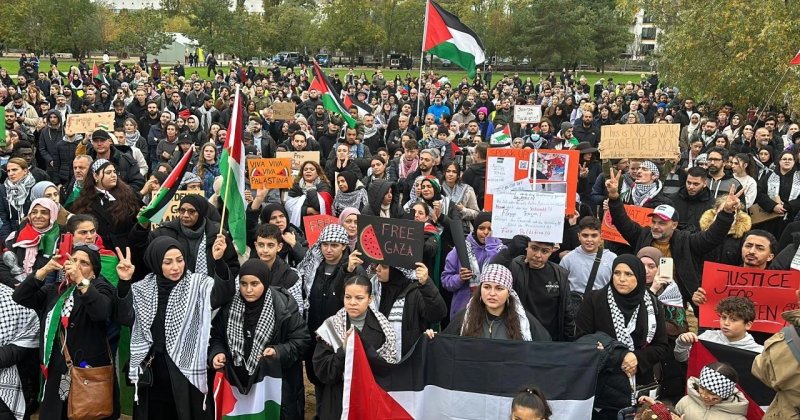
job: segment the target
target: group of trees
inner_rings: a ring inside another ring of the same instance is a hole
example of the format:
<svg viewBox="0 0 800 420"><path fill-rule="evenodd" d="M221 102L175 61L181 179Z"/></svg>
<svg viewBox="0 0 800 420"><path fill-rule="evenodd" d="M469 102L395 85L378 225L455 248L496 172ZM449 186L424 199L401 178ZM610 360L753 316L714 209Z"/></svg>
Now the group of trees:
<svg viewBox="0 0 800 420"><path fill-rule="evenodd" d="M62 0L56 8L46 0L19 0L6 9L0 24L0 38L7 48L18 48L34 51L56 51L84 55L88 52L108 49L116 54L152 54L171 41L166 32L181 32L196 40L207 49L242 57L267 56L281 50L295 50L313 53L322 48L341 51L349 56L402 52L417 56L421 49L425 1L416 0L263 0L264 14L247 13L244 0L161 0L160 10L112 11L110 4L94 0ZM488 56L527 58L538 65L558 67L579 62L601 67L604 61L618 57L634 37L628 30L631 17L615 11L615 0L574 0L568 8L558 0L440 0L443 6L457 15L482 38Z"/></svg>

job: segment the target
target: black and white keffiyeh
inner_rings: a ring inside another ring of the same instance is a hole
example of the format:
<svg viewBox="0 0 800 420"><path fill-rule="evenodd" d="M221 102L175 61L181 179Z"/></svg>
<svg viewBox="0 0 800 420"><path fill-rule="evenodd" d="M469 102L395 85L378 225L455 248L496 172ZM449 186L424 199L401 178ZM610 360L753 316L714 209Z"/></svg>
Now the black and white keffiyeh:
<svg viewBox="0 0 800 420"><path fill-rule="evenodd" d="M299 264L297 268L305 289L305 296L309 296L315 279L317 270L324 259L321 249L322 242L334 242L349 245L349 238L344 227L338 224L330 224L323 229L318 240L307 252L305 257ZM305 301L305 309L307 310L308 301Z"/></svg>
<svg viewBox="0 0 800 420"><path fill-rule="evenodd" d="M780 177L776 172L771 172L767 181L767 194L769 198L775 200L776 197L779 197L780 191ZM794 171L792 178L792 183L789 196L789 201L794 200L800 195L800 171Z"/></svg>
<svg viewBox="0 0 800 420"><path fill-rule="evenodd" d="M607 293L607 298L611 313L613 323L617 340L623 344L631 351L635 351L635 344L632 338L632 334L636 328L636 323L639 311L639 307L637 306L627 324L625 322L624 316L617 304L610 286ZM645 293L643 299L646 307L648 328L646 338L647 343L651 342L655 334L657 325L656 324L655 308L650 293Z"/></svg>
<svg viewBox="0 0 800 420"><path fill-rule="evenodd" d="M396 299L391 308L387 319L395 332L396 344L396 349L402 351L402 323L406 298L402 295ZM372 284L372 301L370 304L371 309L377 313L379 313L382 285L376 274L370 280ZM417 280L415 271L400 267L396 267L404 276L409 282L414 282Z"/></svg>
<svg viewBox="0 0 800 420"><path fill-rule="evenodd" d="M14 290L8 287L0 287L0 346L13 345L26 348L37 348L39 344L39 320L35 311L21 306L13 301L12 296ZM21 381L17 367L15 365L0 369L0 398L14 415L16 419L22 420L26 410L25 397L23 393Z"/></svg>
<svg viewBox="0 0 800 420"><path fill-rule="evenodd" d="M728 398L736 392L736 383L722 374L706 366L704 366L701 371L700 378L699 377L700 386L710 391L724 400Z"/></svg>
<svg viewBox="0 0 800 420"><path fill-rule="evenodd" d="M213 277L187 272L170 293L166 309L165 329L166 349L169 356L189 382L205 395L207 392L207 349L210 335L211 315L210 297L214 284ZM129 377L136 387L135 401L138 401L138 383L141 364L145 359L153 343L151 328L157 311L158 293L156 275L151 273L142 280L133 284L131 290L135 319L131 332Z"/></svg>
<svg viewBox="0 0 800 420"><path fill-rule="evenodd" d="M245 305L240 293L236 293L231 303L227 327L227 334L228 344L235 366L245 365L249 375L254 373L258 365L258 359L266 345L272 338L275 328L275 314L271 289L267 287L262 308L253 338L253 342L249 356L244 354L244 319Z"/></svg>
<svg viewBox="0 0 800 420"><path fill-rule="evenodd" d="M36 180L31 173L29 173L16 183L7 178L4 182L4 186L6 190L8 204L14 209L16 210L20 218L25 214L24 205L29 196L31 188L36 184Z"/></svg>
<svg viewBox="0 0 800 420"><path fill-rule="evenodd" d="M340 345L339 342L344 342L348 328L348 315L345 308L341 308L337 313L327 319L317 331L316 334L337 351ZM378 321L385 337L384 344L376 351L386 362L394 364L399 362L400 357L396 343L395 330L384 315L370 307L367 310L372 312Z"/></svg>

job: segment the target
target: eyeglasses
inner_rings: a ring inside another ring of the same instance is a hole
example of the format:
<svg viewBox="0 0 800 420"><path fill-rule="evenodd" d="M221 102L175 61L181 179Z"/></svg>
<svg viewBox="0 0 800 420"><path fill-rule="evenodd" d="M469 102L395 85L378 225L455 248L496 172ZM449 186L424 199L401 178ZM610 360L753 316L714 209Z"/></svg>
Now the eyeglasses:
<svg viewBox="0 0 800 420"><path fill-rule="evenodd" d="M73 249L77 248L78 247L85 247L93 251L99 251L99 247L97 245L88 243L76 242L74 243L73 244Z"/></svg>
<svg viewBox="0 0 800 420"><path fill-rule="evenodd" d="M197 210L194 209L180 208L178 209L178 213L182 215L184 214L193 215L197 213Z"/></svg>

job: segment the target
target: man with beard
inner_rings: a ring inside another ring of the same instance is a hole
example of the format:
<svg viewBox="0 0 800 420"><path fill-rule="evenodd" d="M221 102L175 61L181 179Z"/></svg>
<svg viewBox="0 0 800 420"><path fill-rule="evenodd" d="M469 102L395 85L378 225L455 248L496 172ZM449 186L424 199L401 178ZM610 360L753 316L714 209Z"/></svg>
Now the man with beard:
<svg viewBox="0 0 800 420"><path fill-rule="evenodd" d="M297 111L302 114L308 119L315 111L318 105L322 105L322 101L319 97L319 92L315 89L310 89L308 93L309 93L309 99L303 102L300 106Z"/></svg>
<svg viewBox="0 0 800 420"><path fill-rule="evenodd" d="M631 185L624 183L620 186L622 201L626 204L631 204L642 207L654 208L662 204L673 204L663 191L663 184L660 180L660 170L653 162L649 161L642 162L639 170L636 174L635 183Z"/></svg>
<svg viewBox="0 0 800 420"><path fill-rule="evenodd" d="M324 135L329 123L329 116L327 112L326 112L322 103L320 103L315 106L314 112L307 119L309 128L311 129L314 137L319 139Z"/></svg>
<svg viewBox="0 0 800 420"><path fill-rule="evenodd" d="M740 182L724 169L724 162L727 161L727 150L720 147L715 147L707 152L708 171L708 189L710 190L712 201L723 195L733 187L737 191L742 190Z"/></svg>
<svg viewBox="0 0 800 420"><path fill-rule="evenodd" d="M372 151L384 146L383 137L382 133L375 124L375 116L368 114L363 117L363 122L362 127L363 131L362 135L363 139L362 143L364 144Z"/></svg>
<svg viewBox="0 0 800 420"><path fill-rule="evenodd" d="M703 140L706 148L714 146L714 141L718 133L717 130L717 124L716 120L710 119L704 124L702 132L696 134L699 138Z"/></svg>
<svg viewBox="0 0 800 420"><path fill-rule="evenodd" d="M409 127L410 117L402 114L397 118L397 128L388 132L388 136L386 138L386 146L390 153L393 154L395 150L402 147L403 142L402 139L403 135L410 133L417 137L413 129ZM409 107L407 103L403 108Z"/></svg>
<svg viewBox="0 0 800 420"><path fill-rule="evenodd" d="M707 185L707 175L705 170L701 167L696 166L688 169L685 183L671 198L678 213L680 215L679 224L679 229L689 232L700 231L700 220L704 212L709 209L715 204Z"/></svg>

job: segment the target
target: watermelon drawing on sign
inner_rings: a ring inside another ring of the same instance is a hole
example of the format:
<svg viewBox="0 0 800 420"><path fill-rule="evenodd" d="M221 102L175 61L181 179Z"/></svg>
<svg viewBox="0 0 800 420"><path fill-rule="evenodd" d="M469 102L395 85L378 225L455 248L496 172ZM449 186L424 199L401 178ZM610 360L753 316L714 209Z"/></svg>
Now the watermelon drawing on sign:
<svg viewBox="0 0 800 420"><path fill-rule="evenodd" d="M264 175L262 171L260 169L256 168L255 167L253 171L251 174L251 178L259 177Z"/></svg>
<svg viewBox="0 0 800 420"><path fill-rule="evenodd" d="M380 261L384 260L384 256L381 250L379 242L373 226L371 225L365 228L360 235L359 240L366 256L373 260Z"/></svg>

